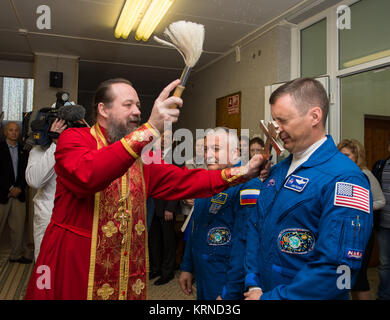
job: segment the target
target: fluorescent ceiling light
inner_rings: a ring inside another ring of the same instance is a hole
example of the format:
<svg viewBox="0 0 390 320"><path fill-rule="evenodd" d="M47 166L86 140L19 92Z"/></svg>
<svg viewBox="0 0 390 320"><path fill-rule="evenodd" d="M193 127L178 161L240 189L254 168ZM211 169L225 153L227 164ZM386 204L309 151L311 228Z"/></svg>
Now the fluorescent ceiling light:
<svg viewBox="0 0 390 320"><path fill-rule="evenodd" d="M139 40L147 41L174 1L175 0L127 0L123 8L115 30L115 37L120 38L127 39L134 27L140 19L142 17L141 21L136 32L136 39Z"/></svg>
<svg viewBox="0 0 390 320"><path fill-rule="evenodd" d="M175 0L153 0L147 11L144 16L136 32L135 36L136 40L140 40L147 41L159 23L165 15Z"/></svg>

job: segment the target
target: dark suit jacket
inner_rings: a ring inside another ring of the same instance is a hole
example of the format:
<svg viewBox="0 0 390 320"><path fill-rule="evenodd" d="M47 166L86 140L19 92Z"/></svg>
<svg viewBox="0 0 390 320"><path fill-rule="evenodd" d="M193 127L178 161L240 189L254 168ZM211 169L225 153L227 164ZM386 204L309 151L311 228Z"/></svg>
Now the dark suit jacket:
<svg viewBox="0 0 390 320"><path fill-rule="evenodd" d="M154 199L155 212L156 216L160 217L164 217L164 211L167 210L171 212L175 215L179 214L180 212L180 200L171 200L171 201L159 199ZM172 153L172 149L170 149L164 160L169 159L173 162ZM173 164L175 164L174 161Z"/></svg>
<svg viewBox="0 0 390 320"><path fill-rule="evenodd" d="M19 176L15 177L11 157L8 146L5 140L0 142L0 203L4 204L8 202L8 195L10 187L13 186L18 187L22 189L22 191L18 198L20 201L25 202L26 196L25 190L27 185L25 178L25 172L27 164L28 157L28 153L19 143L18 152L18 175Z"/></svg>

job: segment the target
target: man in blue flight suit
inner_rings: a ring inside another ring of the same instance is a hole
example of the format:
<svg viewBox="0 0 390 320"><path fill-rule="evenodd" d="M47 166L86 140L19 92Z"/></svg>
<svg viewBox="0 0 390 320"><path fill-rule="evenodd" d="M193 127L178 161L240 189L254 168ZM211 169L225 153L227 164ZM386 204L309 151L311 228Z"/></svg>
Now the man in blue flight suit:
<svg viewBox="0 0 390 320"><path fill-rule="evenodd" d="M243 184L232 187L210 198L196 199L190 226L190 235L187 242L181 268L182 272L179 281L183 292L188 295L192 293L192 273L196 273L197 300L214 300L218 298L227 299L242 299L244 291L244 268L243 263L245 250L242 239L245 238L247 217L252 212L257 213L254 209L259 193L259 187L262 182L258 177ZM236 134L225 128L217 128L207 134L205 141L205 151L206 162L209 170L221 169L234 166L239 164L238 140Z"/></svg>
<svg viewBox="0 0 390 320"><path fill-rule="evenodd" d="M247 300L312 299L349 299L349 293L360 268L363 252L370 235L372 224L372 199L369 183L359 168L348 158L338 151L331 137L325 134L325 126L329 103L325 90L319 82L313 79L306 78L293 80L279 88L270 96L272 118L279 124L280 135L285 147L291 154L288 158L273 167L267 180L262 184L257 205L257 215L250 216L245 263L246 274L245 285L248 290L245 294Z"/></svg>

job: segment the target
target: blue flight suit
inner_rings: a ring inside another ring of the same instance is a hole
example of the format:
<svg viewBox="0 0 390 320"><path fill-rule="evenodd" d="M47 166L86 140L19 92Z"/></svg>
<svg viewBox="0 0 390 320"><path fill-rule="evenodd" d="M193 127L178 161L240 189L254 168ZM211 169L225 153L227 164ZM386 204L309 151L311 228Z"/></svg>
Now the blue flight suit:
<svg viewBox="0 0 390 320"><path fill-rule="evenodd" d="M180 270L195 273L197 293L197 300L214 300L219 296L227 300L242 299L244 291L244 278L245 274L243 261L244 261L248 214L256 213L255 206L258 198L259 188L262 182L258 177L246 183L232 187L210 198L195 199L194 210L191 218L190 233L186 246Z"/></svg>
<svg viewBox="0 0 390 320"><path fill-rule="evenodd" d="M259 286L264 292L260 300L297 299L349 299L349 290L353 285L361 265L364 250L371 233L373 220L372 205L372 197L368 180L356 164L338 151L331 137L327 135L327 140L311 155L309 159L286 178L292 159L292 155L272 168L268 179L262 184L257 205L257 215L252 215L249 220L245 266L246 272L245 283L246 287Z"/></svg>

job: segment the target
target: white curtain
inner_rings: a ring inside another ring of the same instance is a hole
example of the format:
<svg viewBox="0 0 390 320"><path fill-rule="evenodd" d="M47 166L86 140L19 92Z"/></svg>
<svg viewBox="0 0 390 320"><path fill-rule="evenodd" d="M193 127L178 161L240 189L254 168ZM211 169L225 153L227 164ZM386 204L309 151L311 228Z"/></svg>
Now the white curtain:
<svg viewBox="0 0 390 320"><path fill-rule="evenodd" d="M33 97L33 93L34 79L24 79L16 78L2 77L0 80L0 111L4 111L4 121L23 121L23 112L28 112L32 111Z"/></svg>

